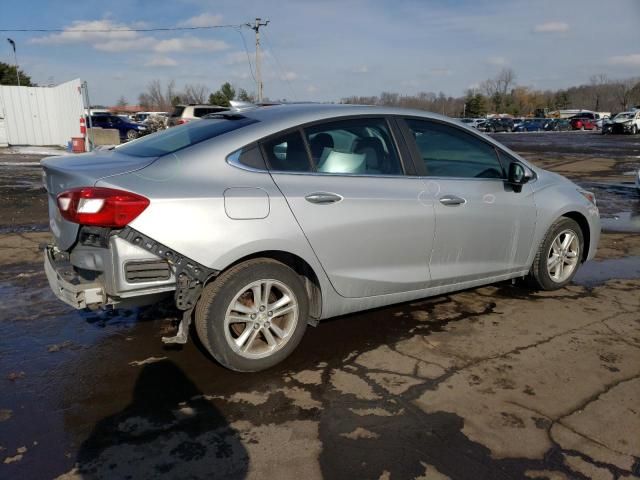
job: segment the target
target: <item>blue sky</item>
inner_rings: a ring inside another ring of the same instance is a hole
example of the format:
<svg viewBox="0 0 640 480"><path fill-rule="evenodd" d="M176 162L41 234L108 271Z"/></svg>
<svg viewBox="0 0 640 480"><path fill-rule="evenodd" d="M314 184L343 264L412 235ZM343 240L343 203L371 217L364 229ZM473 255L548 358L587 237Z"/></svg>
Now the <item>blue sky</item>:
<svg viewBox="0 0 640 480"><path fill-rule="evenodd" d="M105 1L3 0L0 9L0 28L103 28L185 26L247 23L257 16L272 21L266 29L264 68L265 95L274 98L329 101L352 95L375 95L384 90L410 94L424 90L459 95L506 66L517 73L517 83L537 88L560 88L587 82L591 75L604 72L613 79L640 75L640 0L544 0L534 1L436 0L248 1L234 0L111 0ZM88 81L93 103L113 104L122 94L133 104L150 80L175 81L178 89L188 83L203 84L215 91L224 80L251 91L256 91L240 36L233 28L201 31L97 34L85 33L1 33L17 41L19 65L40 84L57 83L79 77ZM12 62L11 46L4 40L0 49L0 61ZM250 51L253 55L253 31L243 30Z"/></svg>

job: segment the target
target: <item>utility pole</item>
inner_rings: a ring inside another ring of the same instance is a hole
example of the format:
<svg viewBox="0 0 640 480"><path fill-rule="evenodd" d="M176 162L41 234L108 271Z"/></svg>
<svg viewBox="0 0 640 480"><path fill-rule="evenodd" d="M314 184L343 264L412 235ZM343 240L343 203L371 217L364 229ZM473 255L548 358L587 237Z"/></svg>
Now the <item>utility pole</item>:
<svg viewBox="0 0 640 480"><path fill-rule="evenodd" d="M16 50L16 46L15 41L9 38L7 38L7 40L12 46L14 54L14 58L16 71L17 82L17 86L20 87L20 82L18 64Z"/></svg>
<svg viewBox="0 0 640 480"><path fill-rule="evenodd" d="M262 18L255 18L255 25L248 24L246 25L250 28L255 31L256 55L256 76L258 95L258 102L263 102L263 85L261 73L261 69L260 36L259 32L261 27L269 25L269 20L264 21L266 22L261 22Z"/></svg>

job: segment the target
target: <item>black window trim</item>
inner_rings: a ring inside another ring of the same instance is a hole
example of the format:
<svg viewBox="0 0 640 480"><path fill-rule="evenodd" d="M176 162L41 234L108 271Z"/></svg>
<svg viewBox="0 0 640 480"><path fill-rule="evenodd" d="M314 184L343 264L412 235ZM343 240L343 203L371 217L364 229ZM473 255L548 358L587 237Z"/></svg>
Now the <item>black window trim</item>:
<svg viewBox="0 0 640 480"><path fill-rule="evenodd" d="M411 154L419 176L423 178L444 180L448 179L453 180L492 181L498 181L503 182L507 180L507 176L508 166L504 165L500 157L503 150L481 136L451 122L444 121L439 119L407 115L397 115L398 124L403 132L404 137ZM419 150L406 120L408 119L429 122L447 126L457 130L474 138L489 146L493 149L498 163L501 167L503 176L502 178L452 177L454 176L429 176L427 168L420 154ZM509 153L503 152L507 158L514 158Z"/></svg>
<svg viewBox="0 0 640 480"><path fill-rule="evenodd" d="M410 156L405 156L410 153L405 149L400 149L400 143L393 121L397 116L386 114L358 114L344 116L332 117L316 120L282 130L278 132L264 137L257 140L265 162L268 172L276 174L305 175L336 177L355 177L378 178L416 178L417 174L409 174L413 170L411 167L414 161ZM357 120L366 120L369 119L384 120L391 136L392 145L396 150L402 173L395 175L373 174L354 174L338 173L318 172L314 163L305 133L305 129L325 123L332 123L340 121ZM288 135L294 131L298 131L303 140L307 154L307 159L312 169L311 171L286 171L271 169L265 149L263 145L275 138Z"/></svg>

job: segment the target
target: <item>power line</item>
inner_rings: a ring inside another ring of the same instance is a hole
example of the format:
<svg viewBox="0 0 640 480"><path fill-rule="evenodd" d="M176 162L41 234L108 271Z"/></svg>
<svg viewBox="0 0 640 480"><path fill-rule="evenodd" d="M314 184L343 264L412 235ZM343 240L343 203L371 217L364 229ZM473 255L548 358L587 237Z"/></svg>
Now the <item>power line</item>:
<svg viewBox="0 0 640 480"><path fill-rule="evenodd" d="M245 24L237 25L230 25L192 26L194 27L167 27L145 28L116 28L94 29L11 29L0 29L0 32L8 32L59 33L106 33L129 32L145 32L168 31L182 31L205 30L227 28L232 28L237 29L245 27L247 26Z"/></svg>
<svg viewBox="0 0 640 480"><path fill-rule="evenodd" d="M278 58L276 54L272 44L269 39L265 30L264 37L266 42L276 62L281 73L282 77L287 83L292 94L294 100L297 100L297 96L293 87L287 76L286 72Z"/></svg>
<svg viewBox="0 0 640 480"><path fill-rule="evenodd" d="M244 48L246 54L250 72L253 79L256 84L258 83L254 74L253 67L251 61L250 56L246 42L245 38L241 29L239 28L237 29L236 29L240 36L241 37Z"/></svg>
<svg viewBox="0 0 640 480"><path fill-rule="evenodd" d="M255 33L255 38L256 56L255 60L256 64L256 72L258 93L258 102L262 102L263 98L263 85L261 71L260 44L260 31L261 27L265 27L270 23L269 19L262 23L261 18L256 18L253 25L249 23L245 24L245 26L252 29Z"/></svg>

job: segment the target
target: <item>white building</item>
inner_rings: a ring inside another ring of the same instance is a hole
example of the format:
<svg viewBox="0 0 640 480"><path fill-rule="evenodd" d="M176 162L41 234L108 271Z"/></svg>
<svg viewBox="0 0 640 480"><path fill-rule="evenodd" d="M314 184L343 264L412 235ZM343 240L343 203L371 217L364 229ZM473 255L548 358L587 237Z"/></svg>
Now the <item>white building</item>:
<svg viewBox="0 0 640 480"><path fill-rule="evenodd" d="M80 129L80 119L84 114L83 98L80 79L76 79L53 87L24 87L0 85L0 146L17 145L66 146L72 137L82 137Z"/></svg>

